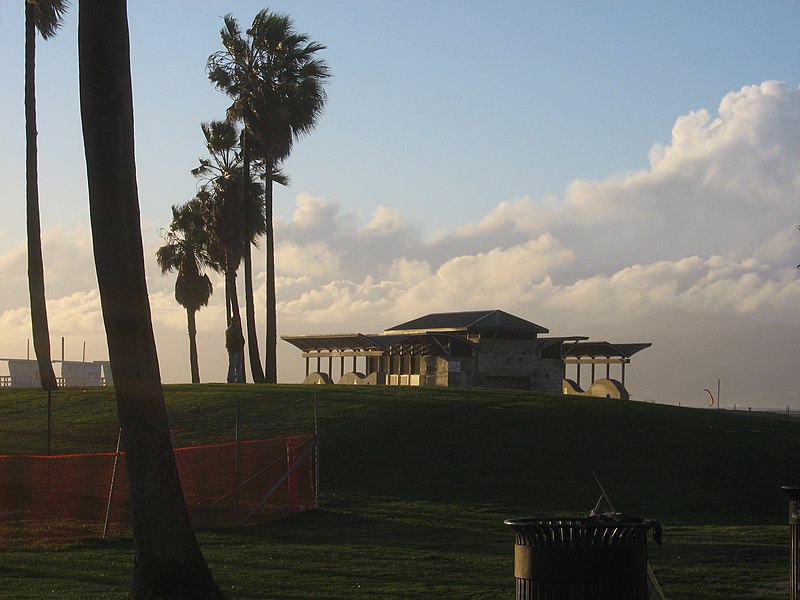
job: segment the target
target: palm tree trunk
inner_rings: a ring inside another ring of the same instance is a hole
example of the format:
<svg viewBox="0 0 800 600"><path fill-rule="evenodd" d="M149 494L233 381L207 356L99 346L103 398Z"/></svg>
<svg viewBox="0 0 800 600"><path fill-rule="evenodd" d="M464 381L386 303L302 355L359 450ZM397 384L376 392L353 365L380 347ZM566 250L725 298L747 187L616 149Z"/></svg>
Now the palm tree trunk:
<svg viewBox="0 0 800 600"><path fill-rule="evenodd" d="M187 318L189 342L190 359L191 379L191 383L200 383L198 356L196 337L196 311L190 308L187 308Z"/></svg>
<svg viewBox="0 0 800 600"><path fill-rule="evenodd" d="M240 314L236 281L236 273L230 264L228 257L226 255L225 277L226 293L226 297L228 300L228 326L233 318L240 318Z"/></svg>
<svg viewBox="0 0 800 600"><path fill-rule="evenodd" d="M35 44L36 30L33 4L25 2L25 86L26 152L26 211L27 233L27 258L28 278L34 351L38 362L41 384L43 389L56 389L57 383L51 360L51 352L45 294L44 272L42 251L38 185L38 165L35 87Z"/></svg>
<svg viewBox="0 0 800 600"><path fill-rule="evenodd" d="M270 159L265 161L267 165L265 185L266 241L266 326L265 349L266 360L265 377L267 383L277 383L277 328L276 305L274 246L273 209L273 183L271 178L274 167L274 161Z"/></svg>
<svg viewBox="0 0 800 600"><path fill-rule="evenodd" d="M145 277L134 153L134 128L126 0L81 0L79 7L79 52L81 113L87 170L93 245L102 308L130 486L133 522L134 550L133 598L218 598L222 597L206 564L189 519L169 437L169 428L162 390Z"/></svg>
<svg viewBox="0 0 800 600"><path fill-rule="evenodd" d="M243 193L243 215L244 219L243 228L243 254L245 281L245 301L246 323L248 352L253 380L256 383L264 383L264 374L261 366L256 326L252 270L251 245L249 239L249 228L248 223L250 183L250 151L247 128L245 127L243 135L243 160L244 164Z"/></svg>
<svg viewBox="0 0 800 600"><path fill-rule="evenodd" d="M236 280L236 271L231 267L229 259L226 252L226 269L225 273L226 291L226 297L229 301L228 310L228 320L227 325L230 325L231 321L235 318L241 321ZM246 381L246 374L243 363L243 381Z"/></svg>
<svg viewBox="0 0 800 600"><path fill-rule="evenodd" d="M230 324L233 318L232 311L232 301L229 282L228 275L227 264L226 264L223 271L225 286L225 302L226 324L226 329Z"/></svg>
<svg viewBox="0 0 800 600"><path fill-rule="evenodd" d="M248 351L253 381L256 383L265 383L265 378L264 373L261 365L258 345L256 324L255 319L255 310L254 295L252 273L252 261L250 244L246 242L246 247L243 259L244 263L245 280L246 314L246 323L248 346Z"/></svg>

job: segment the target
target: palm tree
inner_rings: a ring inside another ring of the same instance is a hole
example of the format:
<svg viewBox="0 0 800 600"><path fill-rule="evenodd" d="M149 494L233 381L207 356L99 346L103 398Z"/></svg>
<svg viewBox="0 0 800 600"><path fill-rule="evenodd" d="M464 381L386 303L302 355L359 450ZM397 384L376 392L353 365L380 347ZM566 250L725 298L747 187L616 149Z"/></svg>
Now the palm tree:
<svg viewBox="0 0 800 600"><path fill-rule="evenodd" d="M201 264L207 264L209 260L206 250L208 239L201 201L196 198L179 207L172 206L173 218L169 229L162 235L166 243L156 253L158 263L163 273L177 271L175 286L175 300L186 309L190 351L191 383L200 383L196 335L196 313L202 307L207 305L213 292L213 287L208 275L200 272Z"/></svg>
<svg viewBox="0 0 800 600"><path fill-rule="evenodd" d="M329 76L327 64L314 56L325 47L309 40L308 36L296 33L288 16L261 10L255 17L244 38L235 18L228 14L224 19L224 26L220 33L224 49L209 56L207 66L208 78L234 101L228 109L229 117L243 122L248 145L264 164L265 180L265 205L267 226L266 273L266 381L272 383L277 382L277 337L273 231L272 226L272 174L291 151L294 140L312 130L327 98L322 84Z"/></svg>
<svg viewBox="0 0 800 600"><path fill-rule="evenodd" d="M34 348L39 367L40 379L43 389L56 389L57 383L51 360L51 353L45 295L44 271L41 238L38 183L37 121L36 116L35 71L36 30L45 40L54 36L62 24L68 4L65 0L25 0L25 96L26 146L26 206L28 270L28 282L31 307L31 318Z"/></svg>
<svg viewBox="0 0 800 600"><path fill-rule="evenodd" d="M261 201L262 189L243 168L241 151L238 145L239 135L234 124L228 121L213 121L201 125L211 159L200 159L200 166L191 172L205 182L203 188L211 202L211 228L217 241L225 256L226 298L230 298L228 324L234 316L239 318L238 295L236 291L236 272L243 261L245 269L245 295L249 351L254 382L263 382L264 378L260 361L255 326L250 248L265 231L264 205ZM249 180L249 185L243 185L244 180Z"/></svg>
<svg viewBox="0 0 800 600"><path fill-rule="evenodd" d="M214 121L200 124L210 158L199 158L199 166L190 172L203 182L198 196L207 206L209 217L208 227L222 257L222 265L225 278L227 323L239 315L238 295L236 289L236 272L241 262L243 242L241 211L243 206L236 194L236 172L241 169L238 151L238 133L234 125L226 121Z"/></svg>
<svg viewBox="0 0 800 600"><path fill-rule="evenodd" d="M202 553L190 522L171 444L146 284L134 152L134 122L126 0L81 0L79 6L79 68L80 104L87 172L92 238L103 319L105 327L131 495L134 548L132 599L222 598Z"/></svg>

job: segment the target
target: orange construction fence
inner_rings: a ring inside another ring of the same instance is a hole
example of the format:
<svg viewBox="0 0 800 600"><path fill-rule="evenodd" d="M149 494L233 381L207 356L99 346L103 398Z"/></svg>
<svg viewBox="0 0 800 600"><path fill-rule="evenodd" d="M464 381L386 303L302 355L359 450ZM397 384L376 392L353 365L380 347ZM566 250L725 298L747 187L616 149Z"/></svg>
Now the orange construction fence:
<svg viewBox="0 0 800 600"><path fill-rule="evenodd" d="M129 535L131 530L129 493L124 452L47 456L23 455L0 456L0 548L70 542L89 537ZM176 448L174 452L187 505L195 527L249 525L316 506L315 455L315 438L313 434L299 434L258 440Z"/></svg>

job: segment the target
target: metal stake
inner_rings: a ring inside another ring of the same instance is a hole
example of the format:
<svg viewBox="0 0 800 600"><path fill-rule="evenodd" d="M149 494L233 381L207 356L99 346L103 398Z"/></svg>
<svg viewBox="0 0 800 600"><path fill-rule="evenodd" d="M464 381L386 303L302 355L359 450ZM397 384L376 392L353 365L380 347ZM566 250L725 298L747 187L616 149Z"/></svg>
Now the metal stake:
<svg viewBox="0 0 800 600"><path fill-rule="evenodd" d="M235 407L235 452L234 461L235 487L234 510L234 521L238 520L240 509L240 404L238 398Z"/></svg>
<svg viewBox="0 0 800 600"><path fill-rule="evenodd" d="M51 444L52 422L52 394L50 381L48 381L47 390L47 456L51 456Z"/></svg>
<svg viewBox="0 0 800 600"><path fill-rule="evenodd" d="M315 508L319 508L319 481L320 477L319 462L319 436L318 409L317 394L316 391L313 395L314 407L314 475L315 484L314 486L315 500Z"/></svg>

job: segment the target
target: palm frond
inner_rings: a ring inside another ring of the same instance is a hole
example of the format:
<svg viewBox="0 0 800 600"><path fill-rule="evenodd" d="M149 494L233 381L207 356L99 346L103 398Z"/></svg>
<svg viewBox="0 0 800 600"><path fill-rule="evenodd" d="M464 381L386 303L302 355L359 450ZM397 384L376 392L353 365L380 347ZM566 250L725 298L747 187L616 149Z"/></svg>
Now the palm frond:
<svg viewBox="0 0 800 600"><path fill-rule="evenodd" d="M46 40L54 37L63 24L64 17L69 7L69 2L66 0L26 0L26 3L31 5L34 10L34 23L42 38Z"/></svg>

